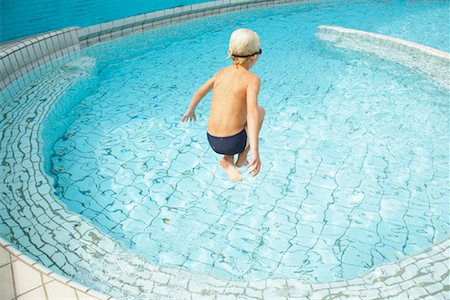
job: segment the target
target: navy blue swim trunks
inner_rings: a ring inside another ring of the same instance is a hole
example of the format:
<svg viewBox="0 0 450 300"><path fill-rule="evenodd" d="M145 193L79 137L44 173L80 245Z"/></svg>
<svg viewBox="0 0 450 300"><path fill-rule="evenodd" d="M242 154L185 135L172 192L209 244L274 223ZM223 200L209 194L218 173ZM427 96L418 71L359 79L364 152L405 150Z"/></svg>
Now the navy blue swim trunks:
<svg viewBox="0 0 450 300"><path fill-rule="evenodd" d="M219 154L230 155L241 153L245 150L246 145L247 141L247 134L244 128L242 131L232 136L224 137L216 137L211 135L207 132L207 137L210 145L215 152Z"/></svg>

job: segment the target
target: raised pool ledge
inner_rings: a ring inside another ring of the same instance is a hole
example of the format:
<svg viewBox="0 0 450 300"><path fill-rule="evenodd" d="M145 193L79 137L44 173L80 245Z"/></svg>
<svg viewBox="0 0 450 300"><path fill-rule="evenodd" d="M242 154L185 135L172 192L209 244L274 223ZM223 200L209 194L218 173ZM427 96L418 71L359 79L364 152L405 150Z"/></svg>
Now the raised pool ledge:
<svg viewBox="0 0 450 300"><path fill-rule="evenodd" d="M318 0L221 0L177 7L138 15L81 28L76 26L53 31L0 44L0 98L8 98L13 96L16 92L30 83L38 77L29 74L44 74L45 66L54 65L61 58L68 57L75 54L80 49L88 46L126 36L130 34L142 32L166 26L204 17L254 8L299 2L314 2Z"/></svg>
<svg viewBox="0 0 450 300"><path fill-rule="evenodd" d="M419 44L389 36L358 30L334 26L328 26L322 25L317 28L316 37L321 40L328 42L337 47L348 49L369 54L378 56L384 59L390 60L411 68L420 72L430 77L442 87L450 91L450 53L446 52Z"/></svg>
<svg viewBox="0 0 450 300"><path fill-rule="evenodd" d="M81 48L86 47L101 42L107 41L134 33L137 33L162 27L195 19L202 18L214 15L262 7L299 2L315 2L318 0L220 0L218 1L204 2L196 4L176 7L159 11L151 12L130 17L85 27L78 30L78 34Z"/></svg>

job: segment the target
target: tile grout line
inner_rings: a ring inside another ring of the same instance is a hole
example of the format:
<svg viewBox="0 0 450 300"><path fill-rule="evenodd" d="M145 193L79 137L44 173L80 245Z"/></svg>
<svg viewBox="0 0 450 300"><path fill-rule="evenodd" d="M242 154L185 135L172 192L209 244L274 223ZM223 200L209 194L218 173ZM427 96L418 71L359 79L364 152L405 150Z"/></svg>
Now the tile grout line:
<svg viewBox="0 0 450 300"><path fill-rule="evenodd" d="M74 290L77 300L80 300L78 293L78 290L74 289Z"/></svg>
<svg viewBox="0 0 450 300"><path fill-rule="evenodd" d="M12 299L17 299L17 295L15 279L14 274L12 257L11 253L7 253L9 254L10 261L9 265L10 263L10 267L11 275L13 284L14 298Z"/></svg>
<svg viewBox="0 0 450 300"><path fill-rule="evenodd" d="M48 295L46 285L44 281L43 274L41 271L40 274L42 284L44 291L44 295L45 293L46 300L48 300Z"/></svg>

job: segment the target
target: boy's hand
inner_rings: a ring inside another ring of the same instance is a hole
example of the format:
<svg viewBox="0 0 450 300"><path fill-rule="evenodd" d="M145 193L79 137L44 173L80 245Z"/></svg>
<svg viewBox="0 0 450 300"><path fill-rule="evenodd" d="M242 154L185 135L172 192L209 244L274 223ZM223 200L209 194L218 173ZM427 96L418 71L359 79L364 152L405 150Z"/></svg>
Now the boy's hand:
<svg viewBox="0 0 450 300"><path fill-rule="evenodd" d="M259 158L259 153L252 153L252 158L251 162L247 165L248 171L253 177L257 175L259 173L261 165L260 156Z"/></svg>
<svg viewBox="0 0 450 300"><path fill-rule="evenodd" d="M189 121L196 121L196 116L194 111L190 112L191 111L187 111L182 117L182 122Z"/></svg>

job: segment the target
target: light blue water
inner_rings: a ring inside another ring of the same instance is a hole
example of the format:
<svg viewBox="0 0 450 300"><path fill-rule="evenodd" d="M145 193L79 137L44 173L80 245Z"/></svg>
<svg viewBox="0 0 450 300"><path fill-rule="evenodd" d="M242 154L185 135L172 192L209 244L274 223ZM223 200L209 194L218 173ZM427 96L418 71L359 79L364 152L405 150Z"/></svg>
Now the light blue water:
<svg viewBox="0 0 450 300"><path fill-rule="evenodd" d="M0 42L16 39L23 37L53 30L56 30L72 26L77 26L84 27L128 17L149 12L185 5L190 5L196 3L207 2L207 0L153 0L149 1L137 0L67 0L63 1L45 0L13 0L15 1L2 0L0 3Z"/></svg>
<svg viewBox="0 0 450 300"><path fill-rule="evenodd" d="M99 86L70 113L75 120L53 147L51 172L55 177L57 194L70 209L89 219L102 230L156 264L183 268L191 271L234 280L251 280L272 277L299 277L312 281L327 281L354 277L382 264L415 254L448 236L449 112L449 94L429 79L405 67L373 57L334 49L314 38L317 25L335 25L387 34L446 50L449 42L447 2L418 1L411 4L400 1L366 2L298 4L225 15L166 28L85 49L84 54L97 57ZM206 139L206 132L210 95L198 106L196 123L181 124L180 119L196 89L218 69L230 63L225 58L229 34L238 27L252 28L260 34L263 53L253 71L263 79L259 100L268 112L261 134L262 172L255 178L246 177L242 183L230 183L218 165L218 156L210 149Z"/></svg>

